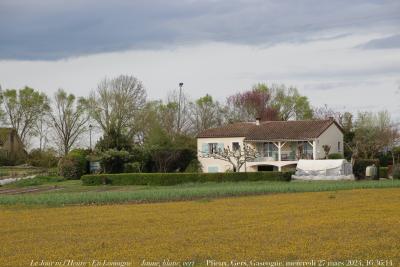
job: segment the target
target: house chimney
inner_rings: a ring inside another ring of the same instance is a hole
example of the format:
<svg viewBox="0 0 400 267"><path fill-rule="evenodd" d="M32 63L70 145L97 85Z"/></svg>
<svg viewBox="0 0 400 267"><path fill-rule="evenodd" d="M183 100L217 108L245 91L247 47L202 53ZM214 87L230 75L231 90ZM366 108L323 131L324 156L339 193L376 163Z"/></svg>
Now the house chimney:
<svg viewBox="0 0 400 267"><path fill-rule="evenodd" d="M334 119L334 117L333 116L329 116L328 119L333 121Z"/></svg>
<svg viewBox="0 0 400 267"><path fill-rule="evenodd" d="M257 117L256 120L256 125L259 126L260 124L260 122L261 118L259 117Z"/></svg>

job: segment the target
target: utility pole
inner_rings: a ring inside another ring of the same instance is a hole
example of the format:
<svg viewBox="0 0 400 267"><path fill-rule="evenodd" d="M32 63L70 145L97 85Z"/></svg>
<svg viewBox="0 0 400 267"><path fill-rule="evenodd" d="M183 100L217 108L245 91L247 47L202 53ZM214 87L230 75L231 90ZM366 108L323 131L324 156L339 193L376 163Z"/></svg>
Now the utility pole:
<svg viewBox="0 0 400 267"><path fill-rule="evenodd" d="M180 132L181 124L181 100L182 92L183 82L180 82L179 85L179 92L178 109L178 118L177 127L177 131Z"/></svg>

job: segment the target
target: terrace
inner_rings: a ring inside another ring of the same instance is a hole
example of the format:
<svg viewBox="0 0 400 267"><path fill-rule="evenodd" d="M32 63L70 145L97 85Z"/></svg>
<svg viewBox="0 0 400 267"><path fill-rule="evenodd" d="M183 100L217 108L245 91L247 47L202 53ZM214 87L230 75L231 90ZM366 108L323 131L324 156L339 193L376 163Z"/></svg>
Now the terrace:
<svg viewBox="0 0 400 267"><path fill-rule="evenodd" d="M283 166L293 165L297 163L299 159L316 159L316 150L314 149L316 146L315 141L299 140L292 140L290 141L246 141L249 145L257 150L259 156L252 160L247 163L247 167L260 169L257 166L268 166L268 165L277 167L279 172Z"/></svg>

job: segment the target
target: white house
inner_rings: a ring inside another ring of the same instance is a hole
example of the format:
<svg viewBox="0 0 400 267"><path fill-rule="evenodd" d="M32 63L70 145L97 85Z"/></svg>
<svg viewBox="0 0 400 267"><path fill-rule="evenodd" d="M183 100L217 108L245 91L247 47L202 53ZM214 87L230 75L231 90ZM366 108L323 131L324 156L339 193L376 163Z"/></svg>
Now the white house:
<svg viewBox="0 0 400 267"><path fill-rule="evenodd" d="M257 150L259 156L253 160L246 162L239 171L246 171L250 172L261 171L282 170L296 167L299 159L322 159L326 156L323 148L324 144L330 146L330 154L335 153L339 153L343 154L343 130L334 119L323 120L284 121L246 122L229 124L221 127L208 129L200 133L197 138L198 158L203 168L203 172L224 172L228 170L232 170L232 165L228 162L210 157L207 157L208 154L228 147L233 150L247 145Z"/></svg>

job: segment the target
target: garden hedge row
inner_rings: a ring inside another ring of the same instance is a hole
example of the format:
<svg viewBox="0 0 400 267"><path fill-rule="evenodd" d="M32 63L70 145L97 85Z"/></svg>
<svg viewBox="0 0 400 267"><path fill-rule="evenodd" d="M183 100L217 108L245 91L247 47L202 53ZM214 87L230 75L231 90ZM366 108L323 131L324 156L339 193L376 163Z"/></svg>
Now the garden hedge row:
<svg viewBox="0 0 400 267"><path fill-rule="evenodd" d="M98 185L102 184L119 185L173 185L194 182L221 182L244 181L290 181L292 172L276 172L271 172L225 173L132 173L110 174L89 175L85 175L81 177L83 185Z"/></svg>

